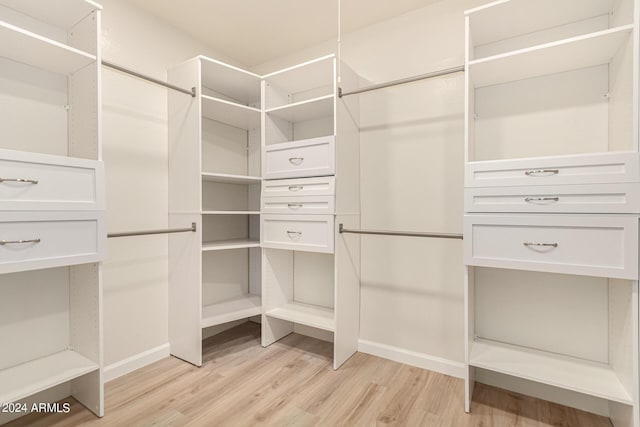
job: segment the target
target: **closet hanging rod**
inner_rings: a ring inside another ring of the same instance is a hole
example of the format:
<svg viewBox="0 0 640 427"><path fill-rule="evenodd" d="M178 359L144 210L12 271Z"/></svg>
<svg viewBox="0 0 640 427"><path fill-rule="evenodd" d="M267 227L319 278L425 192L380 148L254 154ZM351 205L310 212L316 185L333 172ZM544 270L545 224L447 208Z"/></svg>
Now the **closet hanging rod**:
<svg viewBox="0 0 640 427"><path fill-rule="evenodd" d="M106 236L109 238L127 237L134 236L152 235L159 234L166 234L186 232L196 232L196 223L192 223L191 228L181 228L157 230L151 230L128 232L114 233L110 233Z"/></svg>
<svg viewBox="0 0 640 427"><path fill-rule="evenodd" d="M433 238L450 239L454 239L463 240L463 234L443 233L413 232L392 231L374 230L356 230L344 229L343 224L339 224L339 233L363 234L370 235L400 236L407 237L418 237Z"/></svg>
<svg viewBox="0 0 640 427"><path fill-rule="evenodd" d="M137 72L107 61L102 60L102 65L133 76L141 79L146 80L155 84L166 87L173 90L187 94L193 97L197 96L196 95L196 88L192 86L191 90L185 89L169 83L163 81Z"/></svg>
<svg viewBox="0 0 640 427"><path fill-rule="evenodd" d="M377 84L350 91L343 92L342 88L338 88L338 96L341 98L347 96L394 86L432 78L465 71L464 65L456 67L450 68L411 77L396 80L384 83Z"/></svg>

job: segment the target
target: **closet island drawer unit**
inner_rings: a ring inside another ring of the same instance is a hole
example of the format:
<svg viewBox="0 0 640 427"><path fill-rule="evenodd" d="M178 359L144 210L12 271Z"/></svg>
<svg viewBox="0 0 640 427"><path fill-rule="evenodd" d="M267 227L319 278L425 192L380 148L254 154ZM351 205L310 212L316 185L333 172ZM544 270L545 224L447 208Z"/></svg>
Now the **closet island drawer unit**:
<svg viewBox="0 0 640 427"><path fill-rule="evenodd" d="M639 156L637 152L609 152L611 153L587 154L518 159L472 162L466 163L466 187L521 186L584 184L615 183L628 183L640 181Z"/></svg>
<svg viewBox="0 0 640 427"><path fill-rule="evenodd" d="M293 197L268 197L262 199L262 208L261 213L266 214L316 214L333 215L334 211L334 196L295 196Z"/></svg>
<svg viewBox="0 0 640 427"><path fill-rule="evenodd" d="M465 189L465 204L467 212L479 213L483 212L540 213L636 213L640 212L640 188L635 184L621 184L564 185L552 186L538 186L470 188Z"/></svg>
<svg viewBox="0 0 640 427"><path fill-rule="evenodd" d="M16 212L0 212L0 274L38 269L98 262L102 261L104 257L104 243L105 239L104 216L102 212L48 212L44 213L36 212Z"/></svg>
<svg viewBox="0 0 640 427"><path fill-rule="evenodd" d="M469 244L465 245L464 256L466 265L581 275L636 280L638 276L638 218L633 216L577 215L476 215L465 215L465 238Z"/></svg>
<svg viewBox="0 0 640 427"><path fill-rule="evenodd" d="M261 216L261 228L262 235L261 244L262 248L282 249L311 252L330 253L334 252L334 215L279 215L265 214Z"/></svg>
<svg viewBox="0 0 640 427"><path fill-rule="evenodd" d="M308 177L334 175L335 171L335 148L334 143L336 139L332 136L328 136L289 142L266 145L264 157L265 161L265 179L274 179Z"/></svg>
<svg viewBox="0 0 640 427"><path fill-rule="evenodd" d="M101 190L104 186L104 170L102 162L94 160L24 152L9 150L0 150L0 210L104 210L104 194Z"/></svg>
<svg viewBox="0 0 640 427"><path fill-rule="evenodd" d="M331 196L335 194L335 177L331 176L320 177L296 179L288 179L263 181L262 193L262 197L301 196Z"/></svg>

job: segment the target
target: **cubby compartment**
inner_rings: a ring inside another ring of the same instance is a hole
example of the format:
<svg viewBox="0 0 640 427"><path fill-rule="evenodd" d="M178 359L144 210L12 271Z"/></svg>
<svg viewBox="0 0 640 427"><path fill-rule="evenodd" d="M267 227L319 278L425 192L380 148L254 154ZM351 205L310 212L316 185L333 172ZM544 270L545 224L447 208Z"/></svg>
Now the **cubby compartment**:
<svg viewBox="0 0 640 427"><path fill-rule="evenodd" d="M213 215L203 215L202 220L202 252L238 248L259 247L260 243L260 238L259 225L260 227L259 215L239 214L217 214Z"/></svg>
<svg viewBox="0 0 640 427"><path fill-rule="evenodd" d="M229 213L251 213L255 214L259 213L260 207L260 196L261 190L259 181L248 181L252 184L242 183L213 181L208 179L203 179L202 186L202 210L203 214Z"/></svg>

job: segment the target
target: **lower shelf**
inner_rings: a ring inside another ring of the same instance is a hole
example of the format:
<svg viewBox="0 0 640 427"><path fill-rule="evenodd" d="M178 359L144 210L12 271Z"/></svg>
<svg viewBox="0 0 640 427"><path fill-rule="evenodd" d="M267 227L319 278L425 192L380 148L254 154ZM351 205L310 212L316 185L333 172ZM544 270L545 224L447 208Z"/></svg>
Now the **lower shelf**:
<svg viewBox="0 0 640 427"><path fill-rule="evenodd" d="M484 340L477 340L473 342L469 362L471 366L489 370L593 396L629 405L633 405L633 400L612 369L607 365L535 350Z"/></svg>
<svg viewBox="0 0 640 427"><path fill-rule="evenodd" d="M7 403L14 402L57 385L64 383L99 369L98 365L74 351L67 350L6 369L0 371L0 403Z"/></svg>
<svg viewBox="0 0 640 427"><path fill-rule="evenodd" d="M258 295L247 294L242 296L215 304L204 306L202 310L202 318L201 327L205 328L225 323L250 317L261 315L261 297Z"/></svg>
<svg viewBox="0 0 640 427"><path fill-rule="evenodd" d="M294 302L267 311L265 315L272 317L301 324L308 326L333 332L335 328L334 310L329 308Z"/></svg>

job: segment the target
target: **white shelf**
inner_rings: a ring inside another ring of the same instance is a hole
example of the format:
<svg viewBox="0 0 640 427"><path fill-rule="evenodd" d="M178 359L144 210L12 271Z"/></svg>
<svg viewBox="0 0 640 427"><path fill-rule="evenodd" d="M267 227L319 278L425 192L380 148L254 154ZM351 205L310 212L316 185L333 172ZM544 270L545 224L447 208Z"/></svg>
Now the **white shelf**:
<svg viewBox="0 0 640 427"><path fill-rule="evenodd" d="M260 247L260 243L261 242L247 239L236 239L234 240L230 240L210 242L203 242L202 247L202 251L213 251L234 249L238 249Z"/></svg>
<svg viewBox="0 0 640 427"><path fill-rule="evenodd" d="M58 353L6 369L0 371L0 402L14 402L52 387L66 382L99 369L99 366L88 359L73 351L63 351Z"/></svg>
<svg viewBox="0 0 640 427"><path fill-rule="evenodd" d="M469 62L469 70L472 82L476 88L557 73L599 65L608 63L616 54L625 40L629 39L633 31L633 25L628 25L581 36L567 39L476 60Z"/></svg>
<svg viewBox="0 0 640 427"><path fill-rule="evenodd" d="M201 327L205 328L237 320L259 315L261 314L261 297L258 295L246 294L246 295L212 305L204 306L202 310L202 318Z"/></svg>
<svg viewBox="0 0 640 427"><path fill-rule="evenodd" d="M261 87L261 76L208 57L200 56L202 67L202 86L215 91L235 100L239 103L247 105L260 101Z"/></svg>
<svg viewBox="0 0 640 427"><path fill-rule="evenodd" d="M47 7L43 7L43 0L0 0L0 5L5 6L43 22L48 23L61 28L69 29L95 10L101 10L102 6L92 1L84 0L47 0Z"/></svg>
<svg viewBox="0 0 640 427"><path fill-rule="evenodd" d="M476 46L510 38L584 20L589 18L607 14L613 7L613 0L561 0L501 0L466 11L466 15L470 17L472 40Z"/></svg>
<svg viewBox="0 0 640 427"><path fill-rule="evenodd" d="M284 119L290 122L302 122L329 116L333 116L334 98L333 94L323 96L299 102L273 108L266 110L267 114Z"/></svg>
<svg viewBox="0 0 640 427"><path fill-rule="evenodd" d="M206 118L230 125L234 127L247 130L260 127L261 110L210 96L202 95L202 116Z"/></svg>
<svg viewBox="0 0 640 427"><path fill-rule="evenodd" d="M632 399L611 368L607 365L530 349L483 340L475 340L472 345L469 364L473 366L561 388L578 392L629 405L634 404Z"/></svg>
<svg viewBox="0 0 640 427"><path fill-rule="evenodd" d="M0 38L2 42L0 46L0 56L19 62L54 72L68 75L90 64L96 60L95 56L7 23L0 20Z"/></svg>
<svg viewBox="0 0 640 427"><path fill-rule="evenodd" d="M234 184L256 184L262 181L261 177L248 176L227 174L209 173L202 173L202 180L205 181L225 183Z"/></svg>
<svg viewBox="0 0 640 427"><path fill-rule="evenodd" d="M201 214L204 215L259 215L261 211L202 211Z"/></svg>
<svg viewBox="0 0 640 427"><path fill-rule="evenodd" d="M335 328L334 310L328 308L300 303L295 302L267 311L266 315L283 320L289 321L333 332Z"/></svg>
<svg viewBox="0 0 640 427"><path fill-rule="evenodd" d="M327 56L319 58L263 76L267 83L273 85L288 94L295 94L322 87L328 86L332 86L334 82L334 76L333 67L334 55L327 55Z"/></svg>

